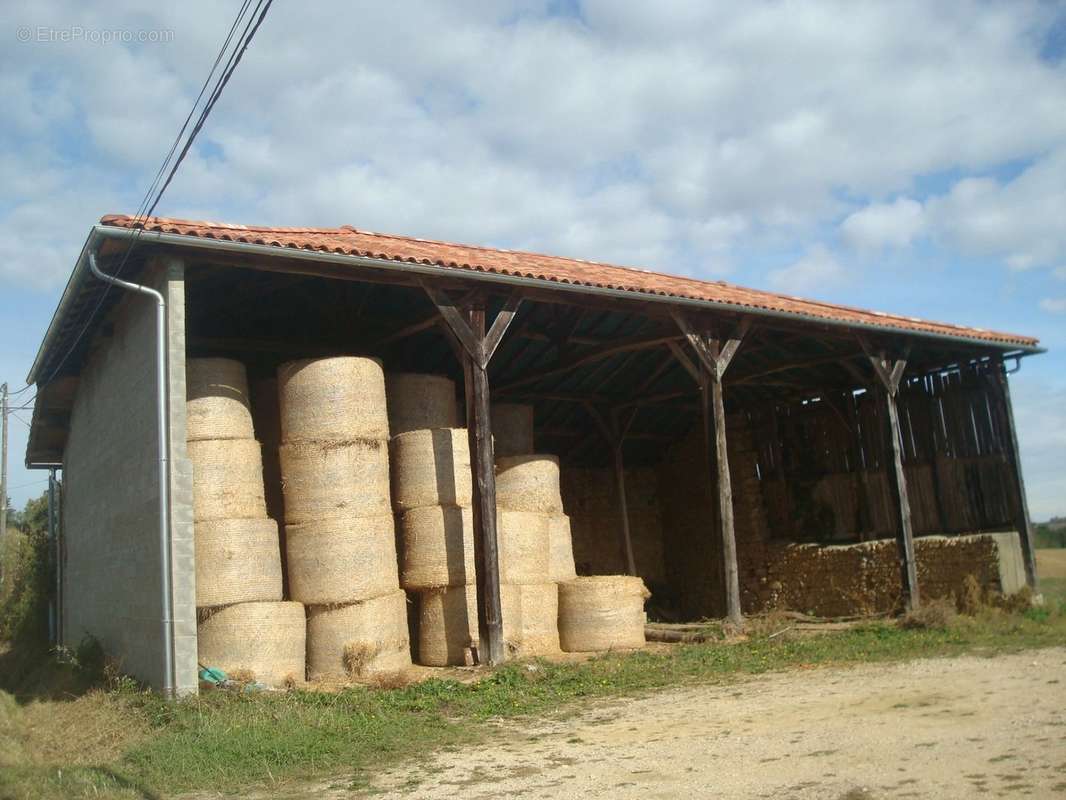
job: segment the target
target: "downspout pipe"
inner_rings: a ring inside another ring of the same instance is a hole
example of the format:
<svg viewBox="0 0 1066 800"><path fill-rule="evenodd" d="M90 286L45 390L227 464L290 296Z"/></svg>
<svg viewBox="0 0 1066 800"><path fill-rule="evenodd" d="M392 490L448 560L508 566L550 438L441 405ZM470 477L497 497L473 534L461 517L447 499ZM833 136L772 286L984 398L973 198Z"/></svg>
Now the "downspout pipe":
<svg viewBox="0 0 1066 800"><path fill-rule="evenodd" d="M89 249L88 261L91 272L96 278L125 290L149 296L156 301L156 358L158 467L159 489L159 539L162 586L161 599L164 660L162 693L164 697L173 697L175 693L174 656L174 638L172 600L171 540L169 485L170 436L168 407L167 354L167 308L164 296L157 290L103 273L97 263L95 249Z"/></svg>

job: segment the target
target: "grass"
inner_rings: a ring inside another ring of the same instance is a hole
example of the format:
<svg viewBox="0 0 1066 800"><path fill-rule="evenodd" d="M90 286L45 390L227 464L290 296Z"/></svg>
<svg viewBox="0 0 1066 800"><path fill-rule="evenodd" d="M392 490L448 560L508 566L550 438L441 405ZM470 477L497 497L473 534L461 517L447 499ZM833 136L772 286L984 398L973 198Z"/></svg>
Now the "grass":
<svg viewBox="0 0 1066 800"><path fill-rule="evenodd" d="M772 670L976 653L993 654L1066 643L1066 614L1058 601L1020 615L989 610L976 617L959 617L941 626L906 629L891 622L878 622L831 634L794 638L761 634L730 644L683 645L663 651L610 655L579 664L511 664L472 684L440 679L396 689L353 688L337 693L301 691L255 694L216 692L171 704L125 685L119 690L96 689L64 702L0 695L0 798L103 797L152 797L204 790L232 792L251 786L267 786L275 795L309 777L343 776L341 781L360 788L380 766L489 735L485 720L550 714L580 708L583 701L643 692L666 686L727 681Z"/></svg>

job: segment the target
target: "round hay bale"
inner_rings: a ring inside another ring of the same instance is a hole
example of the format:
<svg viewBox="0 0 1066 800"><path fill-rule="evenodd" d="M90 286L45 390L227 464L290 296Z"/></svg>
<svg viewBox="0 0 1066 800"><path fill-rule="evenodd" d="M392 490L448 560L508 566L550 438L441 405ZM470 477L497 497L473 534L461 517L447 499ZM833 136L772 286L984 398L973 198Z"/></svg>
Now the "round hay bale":
<svg viewBox="0 0 1066 800"><path fill-rule="evenodd" d="M541 584L528 584L518 586L522 618L520 656L527 657L557 654L561 652L558 619L558 585L552 582Z"/></svg>
<svg viewBox="0 0 1066 800"><path fill-rule="evenodd" d="M453 428L459 425L455 382L441 375L409 373L388 373L385 378L388 407L389 428L392 436L415 430L439 428Z"/></svg>
<svg viewBox="0 0 1066 800"><path fill-rule="evenodd" d="M473 649L479 645L476 587L472 585L439 588L420 593L418 632L418 663L428 666L473 665ZM521 599L518 587L502 585L501 590L501 606L504 638L506 651L513 655L519 651L522 628L522 616Z"/></svg>
<svg viewBox="0 0 1066 800"><path fill-rule="evenodd" d="M187 448L193 476L194 521L230 519L266 518L261 446L253 439L190 441Z"/></svg>
<svg viewBox="0 0 1066 800"><path fill-rule="evenodd" d="M334 357L292 361L280 365L277 371L282 441L288 443L315 441L331 441L344 442L362 439L386 440L389 436L384 377L381 362L376 359L360 357Z"/></svg>
<svg viewBox="0 0 1066 800"><path fill-rule="evenodd" d="M222 607L207 615L197 626L198 662L206 667L220 668L228 674L243 673L257 681L273 686L304 682L306 624L304 606L294 602L250 602Z"/></svg>
<svg viewBox="0 0 1066 800"><path fill-rule="evenodd" d="M533 417L533 406L525 404L493 403L490 410L495 453L497 457L504 457L533 454L534 450Z"/></svg>
<svg viewBox="0 0 1066 800"><path fill-rule="evenodd" d="M399 585L395 545L394 522L391 514L370 517L342 517L286 526L286 544L289 590L292 598L308 605L324 605L366 600L396 591Z"/></svg>
<svg viewBox="0 0 1066 800"><path fill-rule="evenodd" d="M590 652L644 647L644 602L650 595L641 578L632 576L592 576L579 578L559 584L559 630L562 649L567 652Z"/></svg>
<svg viewBox="0 0 1066 800"><path fill-rule="evenodd" d="M352 604L309 607L307 622L307 655L308 673L311 680L334 679L361 679L377 674L400 672L411 665L405 592L398 590L378 597Z"/></svg>
<svg viewBox="0 0 1066 800"><path fill-rule="evenodd" d="M196 581L196 607L208 607L255 601L281 601L283 596L281 556L277 523L271 519L227 519L202 521L194 524Z"/></svg>
<svg viewBox="0 0 1066 800"><path fill-rule="evenodd" d="M577 576L574 559L570 518L564 514L554 514L549 516L548 522L549 538L549 574L550 580L557 583L570 580Z"/></svg>
<svg viewBox="0 0 1066 800"><path fill-rule="evenodd" d="M522 455L497 458L496 470L497 503L502 507L511 510L558 514L563 512L558 458L551 455Z"/></svg>
<svg viewBox="0 0 1066 800"><path fill-rule="evenodd" d="M532 512L516 511L499 508L497 512L497 525L500 579L502 583L518 585L547 583L550 579L549 566L549 515Z"/></svg>
<svg viewBox="0 0 1066 800"><path fill-rule="evenodd" d="M186 437L189 442L214 439L254 439L254 434L245 366L239 361L222 358L200 358L186 360Z"/></svg>
<svg viewBox="0 0 1066 800"><path fill-rule="evenodd" d="M256 437L262 443L277 446L281 440L280 411L278 393L278 386L276 378L271 377L254 381L251 385L251 406L252 416Z"/></svg>
<svg viewBox="0 0 1066 800"><path fill-rule="evenodd" d="M394 437L391 443L393 503L397 511L404 511L425 506L444 505L470 506L472 493L469 443L466 428L439 428L411 431Z"/></svg>
<svg viewBox="0 0 1066 800"><path fill-rule="evenodd" d="M475 579L473 521L471 509L452 506L427 506L406 511L400 518L400 527L403 541L402 552L401 583L405 589L416 590L471 584Z"/></svg>
<svg viewBox="0 0 1066 800"><path fill-rule="evenodd" d="M379 516L390 513L388 452L384 442L377 440L358 440L344 443L310 442L282 444L279 449L286 523L298 524L339 517L350 518L354 516Z"/></svg>

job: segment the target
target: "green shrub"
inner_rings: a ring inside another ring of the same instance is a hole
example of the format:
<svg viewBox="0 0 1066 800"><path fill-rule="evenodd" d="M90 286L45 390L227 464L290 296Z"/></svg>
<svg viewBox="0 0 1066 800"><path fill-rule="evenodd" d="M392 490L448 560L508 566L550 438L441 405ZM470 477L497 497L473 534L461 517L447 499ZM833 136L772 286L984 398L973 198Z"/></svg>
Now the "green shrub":
<svg viewBox="0 0 1066 800"><path fill-rule="evenodd" d="M48 616L49 598L54 580L50 543L47 530L47 495L28 502L20 518L22 529L18 535L8 534L5 541L4 564L4 583L0 598L0 639L26 646L48 643Z"/></svg>

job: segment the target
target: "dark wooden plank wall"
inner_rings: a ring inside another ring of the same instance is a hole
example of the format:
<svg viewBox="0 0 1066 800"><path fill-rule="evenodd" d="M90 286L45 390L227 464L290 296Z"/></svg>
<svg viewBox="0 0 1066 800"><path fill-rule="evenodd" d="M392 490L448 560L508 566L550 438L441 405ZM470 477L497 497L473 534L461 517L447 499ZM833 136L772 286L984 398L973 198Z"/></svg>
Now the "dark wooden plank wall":
<svg viewBox="0 0 1066 800"><path fill-rule="evenodd" d="M767 406L749 411L759 456L759 474L772 536L800 541L849 541L882 538L895 533L885 468L882 410L872 392L838 392L805 402ZM986 363L905 380L898 399L905 471L915 533L957 533L1010 528L1016 515L1011 490L1006 413L994 365Z"/></svg>

